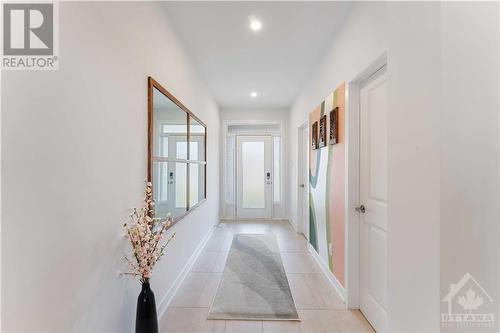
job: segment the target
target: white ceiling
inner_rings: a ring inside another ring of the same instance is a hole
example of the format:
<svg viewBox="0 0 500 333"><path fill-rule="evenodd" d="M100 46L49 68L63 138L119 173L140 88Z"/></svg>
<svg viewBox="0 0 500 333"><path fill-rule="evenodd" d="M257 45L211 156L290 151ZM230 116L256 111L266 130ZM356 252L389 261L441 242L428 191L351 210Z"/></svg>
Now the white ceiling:
<svg viewBox="0 0 500 333"><path fill-rule="evenodd" d="M326 49L334 40L334 33L351 7L350 3L344 2L166 2L167 10L177 32L187 49L190 57L201 73L220 107L225 108L286 108L291 105ZM249 15L255 16L264 23L262 29L256 34L249 29ZM250 96L250 91L257 91L260 95L253 100Z"/></svg>

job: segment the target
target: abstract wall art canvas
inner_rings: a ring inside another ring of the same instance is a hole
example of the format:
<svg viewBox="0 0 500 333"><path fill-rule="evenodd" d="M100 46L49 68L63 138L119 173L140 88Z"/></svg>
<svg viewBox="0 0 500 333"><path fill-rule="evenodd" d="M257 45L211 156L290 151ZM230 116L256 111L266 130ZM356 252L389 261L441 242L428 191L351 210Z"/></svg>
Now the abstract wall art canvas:
<svg viewBox="0 0 500 333"><path fill-rule="evenodd" d="M319 148L325 147L326 145L326 133L327 121L327 117L328 116L324 115L320 118L319 133Z"/></svg>
<svg viewBox="0 0 500 333"><path fill-rule="evenodd" d="M338 143L338 112L339 108L337 107L330 111L329 120L329 144L333 145Z"/></svg>
<svg viewBox="0 0 500 333"><path fill-rule="evenodd" d="M309 208L309 242L332 272L342 286L345 282L344 270L345 260L345 170L345 84L343 83L309 114L309 123L313 126L325 118L325 135L329 132L328 143L335 141L335 144L327 144L324 149L310 149L309 154L309 175L310 179Z"/></svg>
<svg viewBox="0 0 500 333"><path fill-rule="evenodd" d="M312 125L311 136L311 149L314 150L318 149L318 123L317 121Z"/></svg>

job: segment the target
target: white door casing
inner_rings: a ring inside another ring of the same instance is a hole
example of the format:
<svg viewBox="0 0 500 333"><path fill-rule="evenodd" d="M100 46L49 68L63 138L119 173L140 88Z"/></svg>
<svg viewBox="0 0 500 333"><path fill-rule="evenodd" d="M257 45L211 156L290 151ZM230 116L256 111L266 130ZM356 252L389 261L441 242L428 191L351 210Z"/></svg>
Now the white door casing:
<svg viewBox="0 0 500 333"><path fill-rule="evenodd" d="M272 207L273 203L272 194L272 183L273 179L272 170L272 136L237 136L237 170L236 175L237 181L236 202L237 200L236 216L239 218L259 218L268 219L272 217Z"/></svg>
<svg viewBox="0 0 500 333"><path fill-rule="evenodd" d="M298 128L298 181L297 206L298 228L301 233L309 240L309 162L308 164L309 156L309 124L307 123Z"/></svg>
<svg viewBox="0 0 500 333"><path fill-rule="evenodd" d="M360 92L360 205L357 209L360 215L360 309L378 333L386 331L387 327L387 120L386 67L384 66L362 84Z"/></svg>

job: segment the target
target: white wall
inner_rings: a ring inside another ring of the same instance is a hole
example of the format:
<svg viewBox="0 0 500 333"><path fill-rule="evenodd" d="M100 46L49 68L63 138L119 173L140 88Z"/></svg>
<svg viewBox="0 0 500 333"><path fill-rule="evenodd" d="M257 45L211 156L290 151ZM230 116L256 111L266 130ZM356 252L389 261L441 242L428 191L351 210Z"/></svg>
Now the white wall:
<svg viewBox="0 0 500 333"><path fill-rule="evenodd" d="M140 204L143 194L143 180L146 174L147 76L151 75L168 89L208 125L208 201L171 229L178 233L166 255L157 266L151 283L158 305L194 250L218 219L219 195L219 151L220 121L217 106L191 65L179 41L175 36L161 3L75 3L61 2L60 7L60 70L51 72L4 72L2 79L2 247L2 330L7 331L133 331L137 296L140 290L139 282L128 279L117 279L116 272L124 267L122 255L129 245L121 237L121 224L126 221L130 207Z"/></svg>
<svg viewBox="0 0 500 333"><path fill-rule="evenodd" d="M316 68L311 77L291 107L288 131L290 160L288 172L289 176L288 207L297 207L297 190L298 186L297 179L297 140L298 127L308 120L309 113L317 106L335 89L343 82L347 82L355 77L361 69L365 67L386 49L386 40L385 3L364 3L354 5L351 13L347 15L340 31L332 39L331 46L327 48L323 59ZM298 223L297 208L289 210L290 219Z"/></svg>
<svg viewBox="0 0 500 333"><path fill-rule="evenodd" d="M440 121L440 19L441 15L439 3L392 3L388 5L388 140L388 245L388 327L390 331L434 332L439 330L440 305L439 282L439 215L440 211L439 202L440 180L439 163L440 145L439 141Z"/></svg>
<svg viewBox="0 0 500 333"><path fill-rule="evenodd" d="M236 120L238 121L242 120L249 121L253 120L264 121L281 121L286 122L288 119L288 109L221 109L221 120Z"/></svg>
<svg viewBox="0 0 500 333"><path fill-rule="evenodd" d="M468 4L412 3L397 2L393 3L357 3L332 42L323 60L292 106L289 123L290 161L290 188L289 207L296 207L297 169L297 127L305 121L309 112L343 81L348 83L383 52L387 50L388 64L388 195L389 199L388 220L388 306L390 331L439 331L441 294L451 281L440 281L441 274L453 279L469 270L485 277L485 283L495 298L498 294L495 284L498 279L498 101L498 61L499 57L498 4ZM296 211L291 211L292 218L296 218Z"/></svg>
<svg viewBox="0 0 500 333"><path fill-rule="evenodd" d="M498 268L499 250L498 238L499 224L498 200L499 196L498 175L499 123L499 74L500 44L499 3L495 2L478 4L470 3L443 3L442 8L442 98L441 136L441 228L440 232L441 248L441 290L449 290L450 283L455 283L468 271L491 296L497 304L500 297L498 286L499 274ZM493 312L487 301L480 309L482 313ZM495 331L500 331L498 320Z"/></svg>
<svg viewBox="0 0 500 333"><path fill-rule="evenodd" d="M390 196L389 223L389 282L390 326L390 330L439 331L440 314L447 306L440 301L449 290L451 283L455 283L469 271L494 298L498 297L498 184L498 111L499 26L498 3L391 3L389 7L390 29L388 54L390 74L389 87L389 192ZM496 312L490 307L483 307L481 311ZM411 299L411 310L400 305L408 304Z"/></svg>

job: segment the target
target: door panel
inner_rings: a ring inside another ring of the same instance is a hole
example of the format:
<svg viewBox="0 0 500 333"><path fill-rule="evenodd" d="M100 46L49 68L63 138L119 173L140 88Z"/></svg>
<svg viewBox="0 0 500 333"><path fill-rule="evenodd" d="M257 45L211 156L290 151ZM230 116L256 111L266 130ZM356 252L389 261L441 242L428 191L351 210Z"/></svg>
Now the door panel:
<svg viewBox="0 0 500 333"><path fill-rule="evenodd" d="M266 205L265 189L266 185L263 180L263 176L265 173L265 142L241 142L241 162L242 164L240 178L241 176L241 192L242 196L241 207L247 209L264 209Z"/></svg>
<svg viewBox="0 0 500 333"><path fill-rule="evenodd" d="M272 208L272 175L271 160L272 156L271 147L271 137L265 136L237 136L237 217L244 218L271 218Z"/></svg>
<svg viewBox="0 0 500 333"><path fill-rule="evenodd" d="M360 214L360 309L378 333L387 329L387 210L387 116L386 93L386 71L385 66L362 85L360 92L360 203L365 206L365 212Z"/></svg>
<svg viewBox="0 0 500 333"><path fill-rule="evenodd" d="M368 268L370 272L378 272L370 276L371 278L368 282L368 289L372 297L385 307L387 303L386 286L386 262L384 254L386 253L386 247L387 241L386 232L374 227L370 227L368 235L368 251L370 268Z"/></svg>

